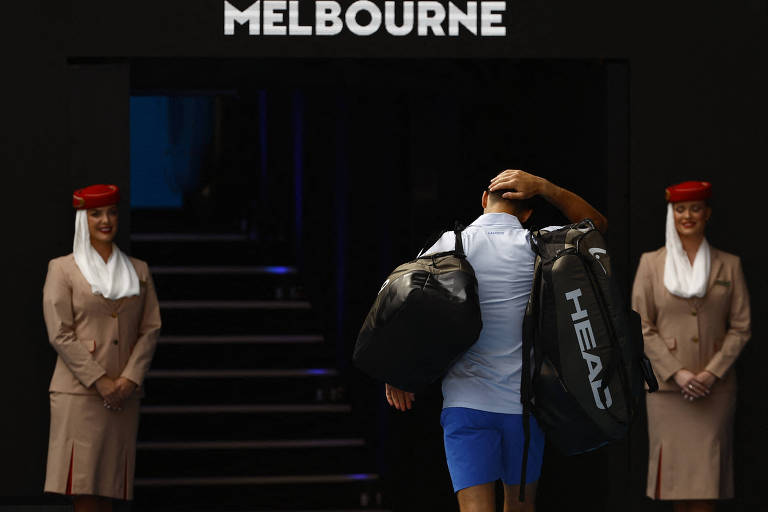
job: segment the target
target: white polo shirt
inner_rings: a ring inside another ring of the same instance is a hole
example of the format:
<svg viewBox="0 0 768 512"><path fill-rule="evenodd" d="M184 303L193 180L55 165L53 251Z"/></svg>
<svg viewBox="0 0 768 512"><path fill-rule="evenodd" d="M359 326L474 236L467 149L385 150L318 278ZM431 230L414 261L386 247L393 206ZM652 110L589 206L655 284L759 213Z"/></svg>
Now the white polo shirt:
<svg viewBox="0 0 768 512"><path fill-rule="evenodd" d="M463 407L492 412L521 414L520 385L522 370L522 326L525 309L531 292L535 255L530 246L530 231L522 227L517 217L506 213L488 213L480 216L461 233L464 251L477 276L480 306L483 326L478 339L447 373L442 381L443 407ZM445 233L425 254L453 250L455 245L454 233L450 231Z"/></svg>

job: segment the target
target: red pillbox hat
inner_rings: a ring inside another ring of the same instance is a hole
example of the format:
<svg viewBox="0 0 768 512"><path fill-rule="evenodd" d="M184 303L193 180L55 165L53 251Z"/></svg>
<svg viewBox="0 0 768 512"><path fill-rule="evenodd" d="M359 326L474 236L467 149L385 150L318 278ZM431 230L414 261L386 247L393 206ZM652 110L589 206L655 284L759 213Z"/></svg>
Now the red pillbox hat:
<svg viewBox="0 0 768 512"><path fill-rule="evenodd" d="M119 190L117 186L113 185L106 185L98 184L76 190L73 194L73 207L76 209L87 209L116 204L119 200Z"/></svg>
<svg viewBox="0 0 768 512"><path fill-rule="evenodd" d="M686 201L706 200L710 198L712 194L712 188L711 183L703 181L688 181L667 187L665 191L666 201L672 203Z"/></svg>

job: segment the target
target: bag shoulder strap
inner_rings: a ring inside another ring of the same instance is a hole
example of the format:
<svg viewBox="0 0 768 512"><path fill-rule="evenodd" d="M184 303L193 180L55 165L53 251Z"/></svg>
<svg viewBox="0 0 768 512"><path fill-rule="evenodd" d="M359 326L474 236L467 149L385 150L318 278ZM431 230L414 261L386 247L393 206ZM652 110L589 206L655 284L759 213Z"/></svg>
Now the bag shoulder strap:
<svg viewBox="0 0 768 512"><path fill-rule="evenodd" d="M530 420L533 395L531 369L531 358L538 330L539 314L539 305L536 301L541 287L541 258L538 254L538 250L532 240L532 248L536 254L534 268L534 275L531 292L525 313L523 326L522 361L521 390L521 399L523 407L523 423L524 439L520 486L518 500L525 503L525 489L527 477L527 465L530 443ZM531 241L535 234L531 233Z"/></svg>
<svg viewBox="0 0 768 512"><path fill-rule="evenodd" d="M538 240L540 236L540 230L534 231L529 231L529 238L528 236L529 243L534 254L539 255Z"/></svg>
<svg viewBox="0 0 768 512"><path fill-rule="evenodd" d="M452 230L455 236L455 247L454 251L455 256L462 258L466 257L461 236L461 232L466 228L458 221L454 221L454 226ZM417 257L420 257L442 237L449 229L434 232L428 237L423 246L418 253Z"/></svg>
<svg viewBox="0 0 768 512"><path fill-rule="evenodd" d="M455 247L454 252L456 257L463 258L467 258L464 251L462 238L461 234L462 230L454 230L455 240Z"/></svg>

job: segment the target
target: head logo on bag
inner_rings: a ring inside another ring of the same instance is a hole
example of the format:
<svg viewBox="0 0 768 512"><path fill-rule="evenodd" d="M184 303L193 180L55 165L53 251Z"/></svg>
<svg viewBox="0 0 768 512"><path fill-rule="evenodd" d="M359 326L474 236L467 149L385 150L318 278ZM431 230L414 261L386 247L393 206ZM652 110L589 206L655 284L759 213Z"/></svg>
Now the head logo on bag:
<svg viewBox="0 0 768 512"><path fill-rule="evenodd" d="M599 392L603 380L596 377L602 372L603 368L602 359L598 356L588 352L596 347L594 335L586 308L582 309L578 299L582 294L581 288L565 293L566 300L573 301L576 311L571 316L582 356L587 366L588 372L588 379L590 383L594 397L595 403L599 409L609 409L613 402L610 392L607 386L604 389L605 401L601 400Z"/></svg>
<svg viewBox="0 0 768 512"><path fill-rule="evenodd" d="M389 278L385 280L380 289L378 293L379 294L383 291L386 286L390 283L390 279Z"/></svg>

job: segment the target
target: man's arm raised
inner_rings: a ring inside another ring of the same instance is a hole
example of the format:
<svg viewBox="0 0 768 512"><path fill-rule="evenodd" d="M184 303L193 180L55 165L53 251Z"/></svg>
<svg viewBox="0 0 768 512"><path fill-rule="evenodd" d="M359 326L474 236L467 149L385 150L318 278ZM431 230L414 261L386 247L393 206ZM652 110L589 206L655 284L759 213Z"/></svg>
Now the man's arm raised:
<svg viewBox="0 0 768 512"><path fill-rule="evenodd" d="M605 233L607 229L608 221L603 215L582 198L576 194L552 183L545 179L520 170L505 170L490 181L489 191L510 190L501 196L507 199L527 199L537 195L542 197L562 212L570 222L575 223L588 218L592 220L599 231Z"/></svg>

